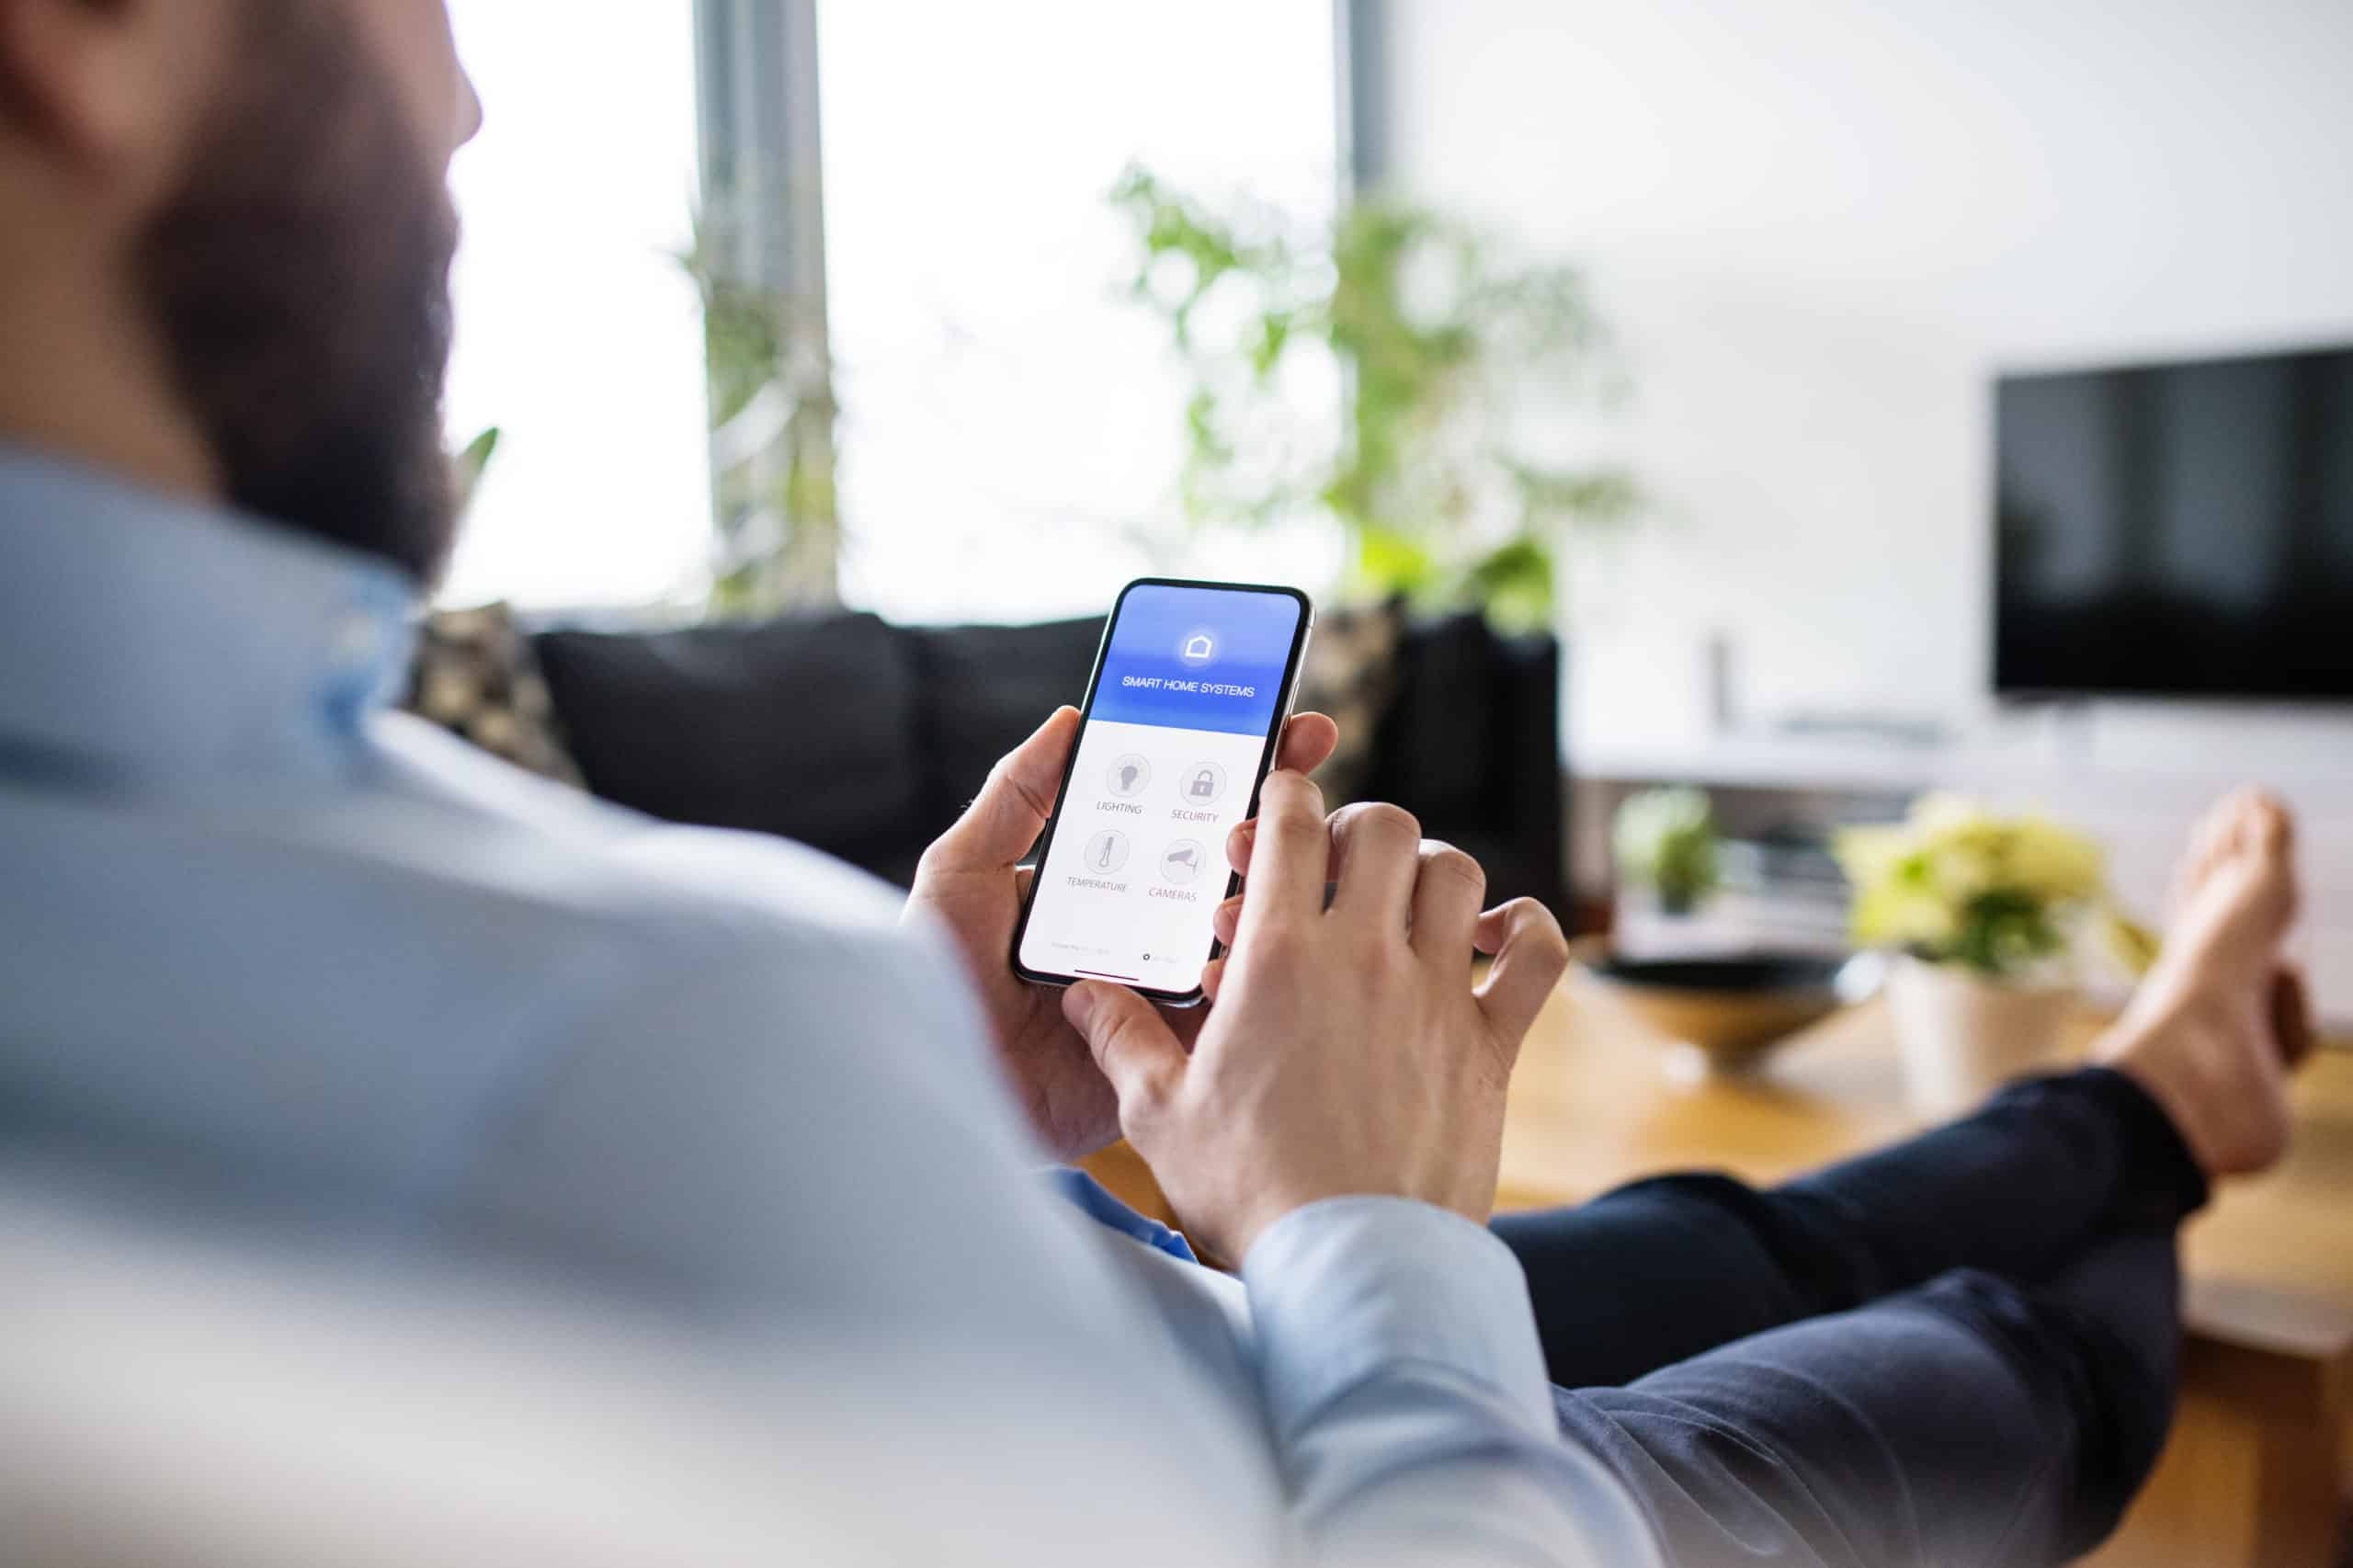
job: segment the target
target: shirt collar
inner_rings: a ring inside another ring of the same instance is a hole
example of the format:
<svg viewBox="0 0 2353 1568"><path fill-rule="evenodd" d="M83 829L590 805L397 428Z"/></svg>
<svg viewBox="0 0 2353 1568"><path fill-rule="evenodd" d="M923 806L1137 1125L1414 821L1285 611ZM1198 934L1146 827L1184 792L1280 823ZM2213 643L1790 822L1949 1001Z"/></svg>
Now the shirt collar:
<svg viewBox="0 0 2353 1568"><path fill-rule="evenodd" d="M366 716L401 690L412 645L415 582L389 562L235 512L149 491L71 462L0 445L0 747L106 766L181 773L331 769L345 760Z"/></svg>
<svg viewBox="0 0 2353 1568"><path fill-rule="evenodd" d="M1086 1172L1074 1167L1056 1166L1044 1173L1049 1185L1094 1221L1185 1263L1199 1263L1198 1257L1182 1234L1129 1208Z"/></svg>

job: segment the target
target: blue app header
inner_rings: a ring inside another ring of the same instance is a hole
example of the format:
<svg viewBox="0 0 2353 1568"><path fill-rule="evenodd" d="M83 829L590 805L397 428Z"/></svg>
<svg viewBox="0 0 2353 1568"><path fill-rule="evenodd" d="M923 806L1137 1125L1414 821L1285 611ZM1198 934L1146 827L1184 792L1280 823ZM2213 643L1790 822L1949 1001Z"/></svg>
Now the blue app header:
<svg viewBox="0 0 2353 1568"><path fill-rule="evenodd" d="M1281 696L1282 678L1303 608L1285 594L1145 585L1130 590L1120 607L1096 693L1092 717L1115 722L1261 735L1271 728Z"/></svg>

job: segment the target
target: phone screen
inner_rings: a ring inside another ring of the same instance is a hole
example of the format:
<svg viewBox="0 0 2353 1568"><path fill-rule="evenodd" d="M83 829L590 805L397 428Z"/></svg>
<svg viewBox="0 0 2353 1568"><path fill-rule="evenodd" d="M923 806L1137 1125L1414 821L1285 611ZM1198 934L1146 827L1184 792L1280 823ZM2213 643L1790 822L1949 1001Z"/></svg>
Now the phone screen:
<svg viewBox="0 0 2353 1568"><path fill-rule="evenodd" d="M1198 1002L1200 971L1212 953L1211 915L1234 886L1223 848L1227 833L1256 812L1258 785L1271 765L1313 618L1310 602L1297 589L1147 579L1128 585L1112 609L1086 697L1079 737L1049 823L1031 894L1015 935L1013 966L1026 979L1052 985L1096 978L1123 983L1163 1001Z"/></svg>

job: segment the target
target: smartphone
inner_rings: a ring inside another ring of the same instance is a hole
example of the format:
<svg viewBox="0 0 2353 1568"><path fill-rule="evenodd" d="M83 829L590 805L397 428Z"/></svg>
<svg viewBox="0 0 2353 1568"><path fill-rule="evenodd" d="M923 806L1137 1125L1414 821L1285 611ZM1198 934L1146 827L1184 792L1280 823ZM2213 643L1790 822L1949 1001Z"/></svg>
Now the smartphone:
<svg viewBox="0 0 2353 1568"><path fill-rule="evenodd" d="M1314 615L1308 597L1292 587L1145 578L1123 587L1108 619L1084 702L1081 728L1040 845L1036 876L1014 935L1012 967L1027 982L1059 987L1091 979L1122 983L1160 1003L1199 1005L1200 970L1214 954L1212 914L1240 883L1226 866L1225 837L1233 826L1252 816L1290 710Z"/></svg>

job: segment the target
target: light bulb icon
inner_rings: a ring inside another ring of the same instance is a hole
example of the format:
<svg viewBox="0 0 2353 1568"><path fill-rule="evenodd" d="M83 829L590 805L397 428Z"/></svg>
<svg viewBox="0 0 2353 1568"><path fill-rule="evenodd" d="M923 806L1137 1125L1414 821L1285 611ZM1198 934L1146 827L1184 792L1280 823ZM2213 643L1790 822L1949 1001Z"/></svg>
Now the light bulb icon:
<svg viewBox="0 0 2353 1568"><path fill-rule="evenodd" d="M1147 758L1138 754L1128 754L1120 756L1111 763L1103 776L1106 789L1112 796L1122 799L1133 799L1142 793L1150 783L1152 769Z"/></svg>

